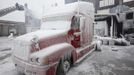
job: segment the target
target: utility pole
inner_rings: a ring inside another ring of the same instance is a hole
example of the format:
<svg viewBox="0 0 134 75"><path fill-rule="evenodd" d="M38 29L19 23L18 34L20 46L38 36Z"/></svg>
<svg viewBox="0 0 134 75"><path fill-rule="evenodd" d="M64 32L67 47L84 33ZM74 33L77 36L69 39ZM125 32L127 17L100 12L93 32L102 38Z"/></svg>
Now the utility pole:
<svg viewBox="0 0 134 75"><path fill-rule="evenodd" d="M119 5L121 6L120 13L124 12L123 11L123 0L119 0Z"/></svg>
<svg viewBox="0 0 134 75"><path fill-rule="evenodd" d="M123 0L119 0L119 5L122 5L123 4Z"/></svg>

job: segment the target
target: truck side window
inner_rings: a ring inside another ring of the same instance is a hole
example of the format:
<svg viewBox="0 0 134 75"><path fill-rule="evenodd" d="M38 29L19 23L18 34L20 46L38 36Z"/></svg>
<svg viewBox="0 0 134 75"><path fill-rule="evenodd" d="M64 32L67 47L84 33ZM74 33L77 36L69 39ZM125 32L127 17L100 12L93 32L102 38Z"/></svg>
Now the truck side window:
<svg viewBox="0 0 134 75"><path fill-rule="evenodd" d="M133 19L133 12L129 12L131 13L126 13L126 19Z"/></svg>
<svg viewBox="0 0 134 75"><path fill-rule="evenodd" d="M80 17L78 16L73 16L71 22L71 28L75 28L76 29L80 27Z"/></svg>

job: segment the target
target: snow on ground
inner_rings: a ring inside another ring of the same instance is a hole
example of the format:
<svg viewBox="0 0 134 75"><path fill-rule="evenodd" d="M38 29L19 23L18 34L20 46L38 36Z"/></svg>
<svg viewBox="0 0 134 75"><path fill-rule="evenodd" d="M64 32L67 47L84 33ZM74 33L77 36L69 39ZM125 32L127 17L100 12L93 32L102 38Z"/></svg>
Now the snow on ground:
<svg viewBox="0 0 134 75"><path fill-rule="evenodd" d="M114 47L110 46L112 47L108 46L103 46L102 48L102 52L93 52L91 55L87 56L87 58L78 64L76 66L75 64L73 68L71 68L71 69L67 75L133 75L134 73L134 46L123 47L122 45L122 47L112 46Z"/></svg>
<svg viewBox="0 0 134 75"><path fill-rule="evenodd" d="M3 75L1 73L6 72L12 70L13 66L14 67L11 59L11 55L12 53L11 48L13 43L12 40L6 37L0 37L0 71L0 75Z"/></svg>
<svg viewBox="0 0 134 75"><path fill-rule="evenodd" d="M74 65L67 74L68 75L133 75L134 73L134 46L121 46L123 47L119 46L102 46L102 50L103 51L99 52L96 51L89 55L84 60L79 63ZM11 40L6 37L0 37L0 75L22 75L16 71L15 67L11 58L12 50L11 52L12 40Z"/></svg>
<svg viewBox="0 0 134 75"><path fill-rule="evenodd" d="M4 60L11 56L12 50L11 52L11 48L13 44L12 40L6 37L0 37L0 65L2 61L3 63L3 59Z"/></svg>

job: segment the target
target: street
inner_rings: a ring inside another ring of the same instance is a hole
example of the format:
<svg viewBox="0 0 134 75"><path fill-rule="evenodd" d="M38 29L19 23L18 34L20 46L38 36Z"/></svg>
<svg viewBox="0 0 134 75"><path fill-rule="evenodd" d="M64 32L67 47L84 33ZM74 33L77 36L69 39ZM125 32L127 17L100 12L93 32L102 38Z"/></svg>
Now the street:
<svg viewBox="0 0 134 75"><path fill-rule="evenodd" d="M118 46L114 47L104 46L102 48L102 52L94 52L90 55L83 61L79 64L75 66L69 71L68 75L133 75L134 73L134 59L133 59L134 57L133 52L134 54L133 48L134 50L134 46L124 47L116 47Z"/></svg>
<svg viewBox="0 0 134 75"><path fill-rule="evenodd" d="M67 74L68 75L133 75L134 73L134 46L102 46L102 51L95 51L91 54L87 56L84 60L79 63L74 65ZM11 47L13 43L13 41L6 37L0 37L0 75L20 75L16 70L12 60L11 58L12 56L12 52Z"/></svg>

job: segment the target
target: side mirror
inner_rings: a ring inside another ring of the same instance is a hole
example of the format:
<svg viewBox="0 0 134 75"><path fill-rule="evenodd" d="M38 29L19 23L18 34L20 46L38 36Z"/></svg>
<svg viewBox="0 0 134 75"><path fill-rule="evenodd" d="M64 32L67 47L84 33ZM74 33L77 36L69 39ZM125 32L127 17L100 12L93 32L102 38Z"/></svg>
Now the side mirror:
<svg viewBox="0 0 134 75"><path fill-rule="evenodd" d="M31 40L34 44L35 48L39 49L40 51L39 40L38 36L34 35L32 40Z"/></svg>

